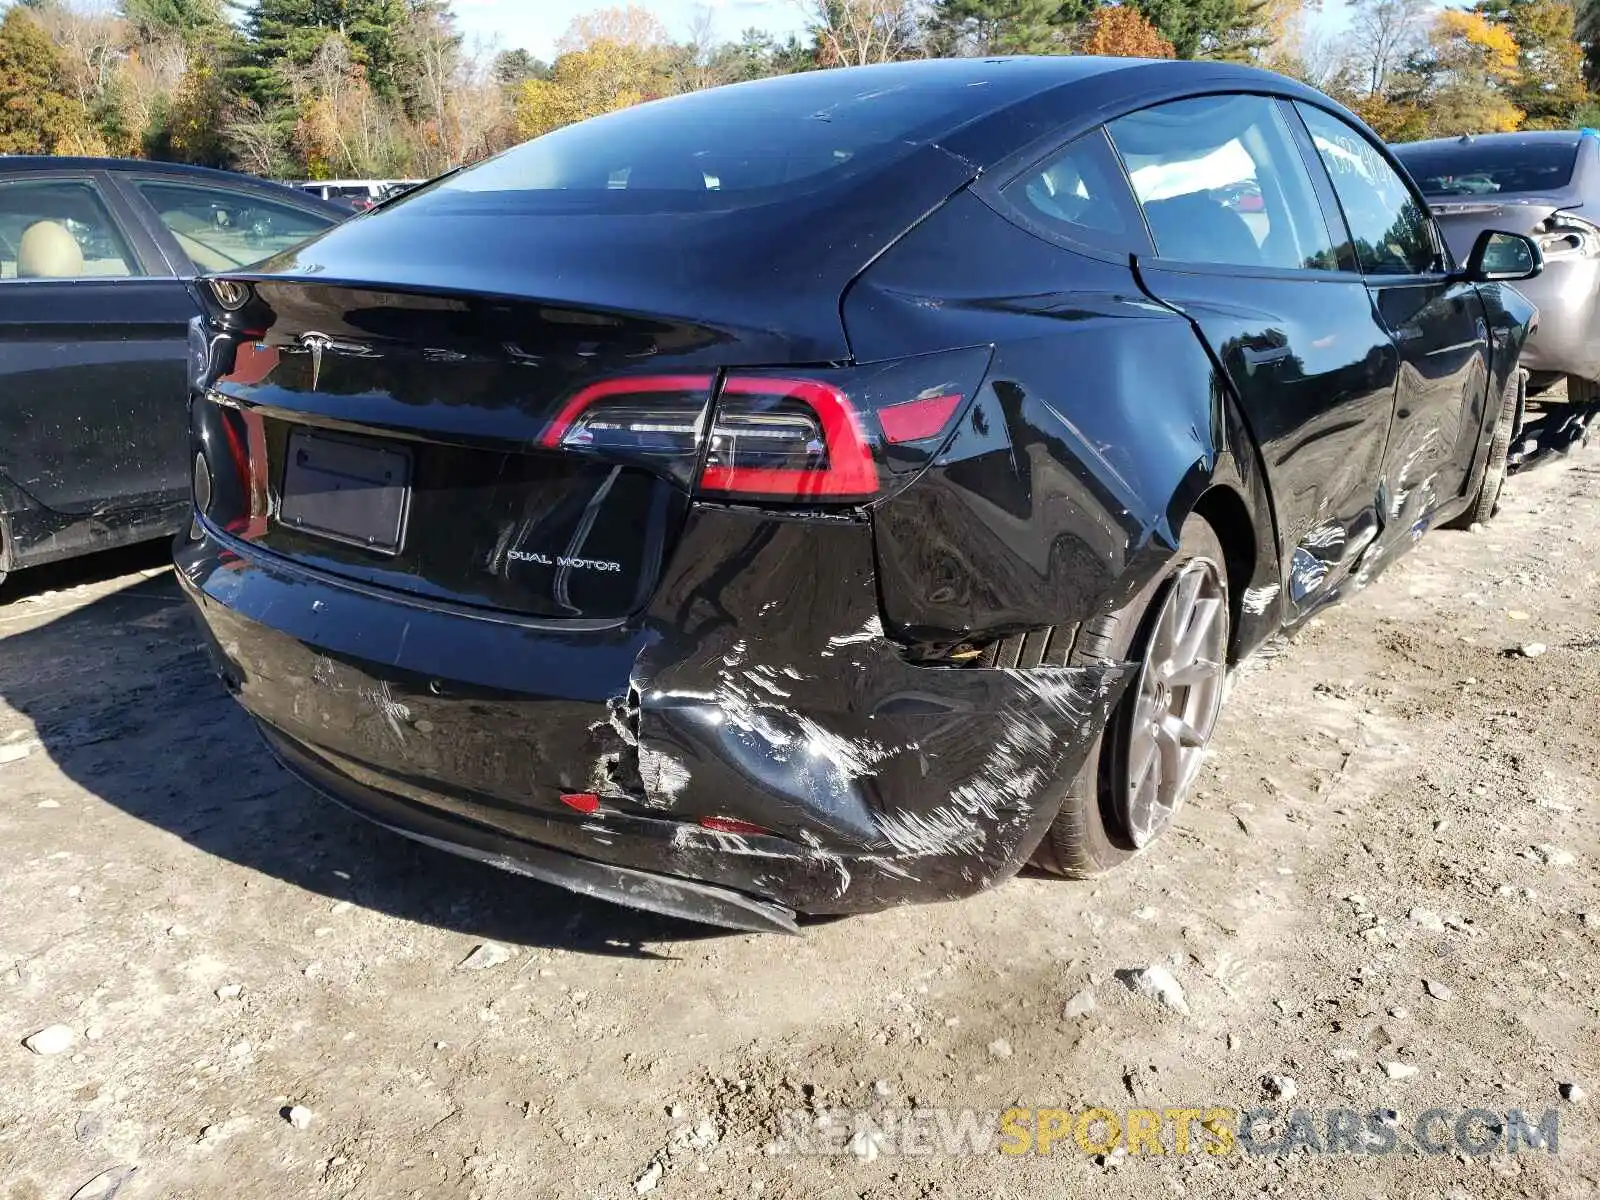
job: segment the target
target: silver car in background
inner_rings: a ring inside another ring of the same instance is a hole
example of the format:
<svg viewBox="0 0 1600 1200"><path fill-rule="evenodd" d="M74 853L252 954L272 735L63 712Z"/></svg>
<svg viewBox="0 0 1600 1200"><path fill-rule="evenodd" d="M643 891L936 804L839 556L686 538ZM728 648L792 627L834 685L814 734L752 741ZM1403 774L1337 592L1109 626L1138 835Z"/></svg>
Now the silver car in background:
<svg viewBox="0 0 1600 1200"><path fill-rule="evenodd" d="M1425 194L1457 262L1464 262L1479 232L1492 227L1533 236L1545 255L1543 275L1516 285L1539 309L1538 327L1523 349L1522 364L1530 373L1527 391L1535 397L1566 379L1567 403L1544 419L1543 448L1560 450L1584 438L1600 406L1600 132L1585 130L1472 135L1391 145L1393 151Z"/></svg>

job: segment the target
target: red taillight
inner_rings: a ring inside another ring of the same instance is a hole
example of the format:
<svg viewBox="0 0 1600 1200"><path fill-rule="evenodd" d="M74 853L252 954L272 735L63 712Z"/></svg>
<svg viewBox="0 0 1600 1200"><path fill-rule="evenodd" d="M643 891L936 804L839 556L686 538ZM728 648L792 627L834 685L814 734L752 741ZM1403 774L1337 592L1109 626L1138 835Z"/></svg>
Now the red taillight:
<svg viewBox="0 0 1600 1200"><path fill-rule="evenodd" d="M790 500L818 498L835 500L871 498L880 487L877 467L857 413L842 390L820 381L734 376L724 381L711 431L711 443L699 485L702 492Z"/></svg>
<svg viewBox="0 0 1600 1200"><path fill-rule="evenodd" d="M857 503L882 497L896 479L910 476L929 463L982 378L992 354L986 346L852 367L809 370L800 375L747 368L728 373L718 388L713 374L626 375L586 385L565 401L539 440L543 447L631 459L706 496L770 503Z"/></svg>
<svg viewBox="0 0 1600 1200"><path fill-rule="evenodd" d="M880 409L878 415L886 439L892 443L901 444L925 440L943 433L948 426L963 398L960 394L947 394L916 399Z"/></svg>
<svg viewBox="0 0 1600 1200"><path fill-rule="evenodd" d="M598 795L591 793L563 793L560 797L562 803L575 810L586 815L594 814L600 808L600 799Z"/></svg>
<svg viewBox="0 0 1600 1200"><path fill-rule="evenodd" d="M702 817L699 822L702 827L710 831L736 834L765 835L771 832L765 828L746 821L728 817Z"/></svg>

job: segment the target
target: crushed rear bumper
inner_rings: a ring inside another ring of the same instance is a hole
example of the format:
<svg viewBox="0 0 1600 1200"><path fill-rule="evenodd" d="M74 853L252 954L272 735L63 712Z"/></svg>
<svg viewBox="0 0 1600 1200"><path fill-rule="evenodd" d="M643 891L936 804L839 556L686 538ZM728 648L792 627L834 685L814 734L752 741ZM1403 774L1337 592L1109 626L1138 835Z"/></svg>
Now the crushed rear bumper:
<svg viewBox="0 0 1600 1200"><path fill-rule="evenodd" d="M177 553L180 578L194 603L221 676L262 727L279 758L315 787L393 829L486 861L626 904L744 928L792 928L792 913L846 913L973 894L1012 876L1032 854L1125 686L1122 668L938 669L910 664L880 630L870 527L862 522L801 520L710 507L693 511L653 603L634 620L599 628L496 618L332 580L204 526ZM734 818L771 832L739 835L701 827L704 817ZM599 795L601 811L579 814L560 800L574 791Z"/></svg>

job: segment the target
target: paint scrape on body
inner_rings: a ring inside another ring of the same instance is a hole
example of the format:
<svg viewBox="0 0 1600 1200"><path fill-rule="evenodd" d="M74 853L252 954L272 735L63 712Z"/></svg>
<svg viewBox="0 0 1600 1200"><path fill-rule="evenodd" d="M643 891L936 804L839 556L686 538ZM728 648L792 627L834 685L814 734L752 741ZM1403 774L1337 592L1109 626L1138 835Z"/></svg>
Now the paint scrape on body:
<svg viewBox="0 0 1600 1200"><path fill-rule="evenodd" d="M641 743L638 748L639 771L647 800L663 807L669 807L674 804L691 780L690 772L685 765L670 755Z"/></svg>

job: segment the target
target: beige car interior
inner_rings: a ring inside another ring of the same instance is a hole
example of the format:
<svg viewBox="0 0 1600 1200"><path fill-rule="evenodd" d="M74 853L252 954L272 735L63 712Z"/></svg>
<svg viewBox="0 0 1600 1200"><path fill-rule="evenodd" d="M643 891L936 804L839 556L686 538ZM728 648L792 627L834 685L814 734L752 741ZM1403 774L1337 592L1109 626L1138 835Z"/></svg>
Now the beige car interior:
<svg viewBox="0 0 1600 1200"><path fill-rule="evenodd" d="M59 279L125 277L131 274L128 264L123 258L86 259L78 241L64 224L48 220L42 220L32 224L24 231L17 248L16 258L0 260L0 277L24 279Z"/></svg>

